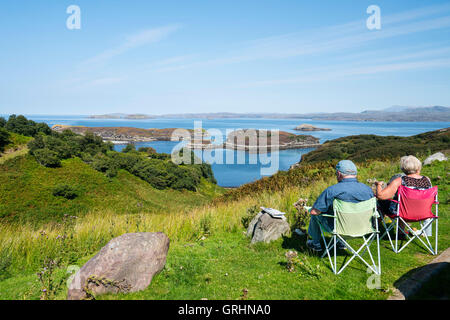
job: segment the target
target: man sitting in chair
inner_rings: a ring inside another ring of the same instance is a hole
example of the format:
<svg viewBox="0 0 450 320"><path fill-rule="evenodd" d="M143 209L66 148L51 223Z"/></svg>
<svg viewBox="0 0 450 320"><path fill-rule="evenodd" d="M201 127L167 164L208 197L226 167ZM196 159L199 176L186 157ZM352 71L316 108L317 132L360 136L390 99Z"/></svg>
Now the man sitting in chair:
<svg viewBox="0 0 450 320"><path fill-rule="evenodd" d="M307 241L307 247L314 251L322 251L321 240L321 233L318 220L327 231L333 230L334 220L333 218L325 217L321 216L322 213L326 214L333 215L333 203L334 199L355 203L368 200L374 197L374 193L370 187L357 181L357 169L354 163L349 160L341 160L336 167L336 176L338 183L329 187L323 191L314 204L310 212L311 216L311 219L308 230L308 234L313 239ZM345 249L345 247L340 241L336 244L338 249Z"/></svg>

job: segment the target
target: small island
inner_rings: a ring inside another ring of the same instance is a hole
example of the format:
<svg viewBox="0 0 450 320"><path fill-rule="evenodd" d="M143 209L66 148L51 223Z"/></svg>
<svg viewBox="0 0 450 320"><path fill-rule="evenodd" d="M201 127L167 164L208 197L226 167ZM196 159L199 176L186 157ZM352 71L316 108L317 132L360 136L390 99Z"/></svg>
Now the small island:
<svg viewBox="0 0 450 320"><path fill-rule="evenodd" d="M316 127L312 125L308 124L302 124L294 128L294 130L301 131L331 131L331 129L329 128L322 128Z"/></svg>
<svg viewBox="0 0 450 320"><path fill-rule="evenodd" d="M312 148L320 146L319 139L310 135L298 135L283 131L278 131L278 139L277 144L272 144L271 138L272 132L269 130L262 130L242 129L240 130L236 130L229 133L225 142L220 144L214 144L209 141L210 140L192 141L186 145L191 149L223 149L238 150L253 153L262 153L269 152L273 149L279 150L292 149Z"/></svg>
<svg viewBox="0 0 450 320"><path fill-rule="evenodd" d="M163 141L172 141L172 134L178 128L171 128L157 129L153 128L149 129L145 129L132 127L92 127L78 126L54 125L51 129L57 132L62 132L65 130L69 130L75 133L83 135L89 132L101 137L106 142L111 142L115 144L119 144L140 142ZM195 130L189 129L188 130L192 134ZM178 137L175 141L179 141Z"/></svg>

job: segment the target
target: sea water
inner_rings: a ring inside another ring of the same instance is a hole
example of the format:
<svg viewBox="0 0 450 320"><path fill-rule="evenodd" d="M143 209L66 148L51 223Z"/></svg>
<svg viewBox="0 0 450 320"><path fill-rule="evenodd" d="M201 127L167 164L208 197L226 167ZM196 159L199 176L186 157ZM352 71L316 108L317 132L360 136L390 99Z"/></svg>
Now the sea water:
<svg viewBox="0 0 450 320"><path fill-rule="evenodd" d="M89 119L85 116L32 115L24 115L28 118L38 122L44 122L51 126L56 124L98 127L118 127L157 128L177 128L194 129L194 121L200 121L203 129L218 129L222 131L225 139L226 130L245 129L276 129L297 134L309 134L319 138L321 143L330 140L346 136L364 134L407 136L449 127L450 122L374 122L352 121L320 121L300 119L198 119L145 119L141 120L119 119ZM219 185L226 187L235 187L262 178L261 169L269 165L262 164L258 156L255 165L251 161L255 155L240 151L219 149L214 151L223 155L223 164L212 163L212 168ZM289 149L267 154L268 158L278 157L278 170L288 170L291 165L300 161L302 155L314 149ZM136 147L151 146L158 152L170 153L181 143L174 141L156 141L136 143ZM333 129L330 131L322 131L304 132L292 130L297 126L303 123L307 123L317 127ZM245 163L237 164L239 155L245 157ZM115 150L121 151L126 145L115 145ZM234 159L233 163L227 163L226 158L227 157ZM202 157L202 151L195 151L198 156ZM8 115L3 115L6 119Z"/></svg>

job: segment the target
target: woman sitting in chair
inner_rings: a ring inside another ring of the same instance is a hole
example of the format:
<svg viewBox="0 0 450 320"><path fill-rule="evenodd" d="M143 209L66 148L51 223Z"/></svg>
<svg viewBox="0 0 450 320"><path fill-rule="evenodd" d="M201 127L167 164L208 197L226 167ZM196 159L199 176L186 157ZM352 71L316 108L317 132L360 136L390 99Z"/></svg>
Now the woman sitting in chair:
<svg viewBox="0 0 450 320"><path fill-rule="evenodd" d="M400 158L400 167L404 174L404 175L398 175L393 177L385 189L382 188L383 181L376 182L376 196L378 200L378 208L384 215L391 216L396 215L397 207L397 203L387 200L390 199L398 200L397 192L400 185L415 189L422 189L420 190L428 189L432 187L431 181L428 177L420 175L422 165L419 159L411 155ZM431 236L431 224L425 231L428 236Z"/></svg>

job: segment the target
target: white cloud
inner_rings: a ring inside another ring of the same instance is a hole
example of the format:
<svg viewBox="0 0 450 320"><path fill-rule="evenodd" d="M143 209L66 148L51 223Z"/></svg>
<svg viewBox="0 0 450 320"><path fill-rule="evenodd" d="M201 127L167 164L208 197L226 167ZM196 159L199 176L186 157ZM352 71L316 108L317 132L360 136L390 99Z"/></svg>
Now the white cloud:
<svg viewBox="0 0 450 320"><path fill-rule="evenodd" d="M302 71L302 73L309 75L303 76L289 78L270 80L257 81L249 82L238 85L239 88L261 87L268 86L301 83L307 83L348 77L350 76L367 75L390 72L403 71L430 68L446 68L450 67L450 58L444 58L442 59L424 60L420 61L404 62L366 66L359 67L345 66L326 72L314 72L314 70Z"/></svg>
<svg viewBox="0 0 450 320"><path fill-rule="evenodd" d="M127 36L123 43L113 48L106 50L99 54L81 63L81 65L91 65L105 62L111 59L116 56L123 54L128 51L136 48L144 46L149 44L158 42L166 38L180 28L180 25L171 25L149 29Z"/></svg>
<svg viewBox="0 0 450 320"><path fill-rule="evenodd" d="M125 79L117 77L116 77L108 77L104 78L100 78L93 80L88 83L88 85L93 86L99 86L116 84L121 82Z"/></svg>
<svg viewBox="0 0 450 320"><path fill-rule="evenodd" d="M357 48L384 39L393 38L427 31L450 28L450 4L443 4L410 10L390 15L382 15L382 29L378 31L371 31L367 30L364 19L338 25L329 26L258 39L239 44L233 44L234 50L228 50L224 53L209 54L209 58L188 62L175 60L158 69L159 72L169 72L187 69L225 65L263 60L283 59L301 56L336 53L345 50Z"/></svg>

